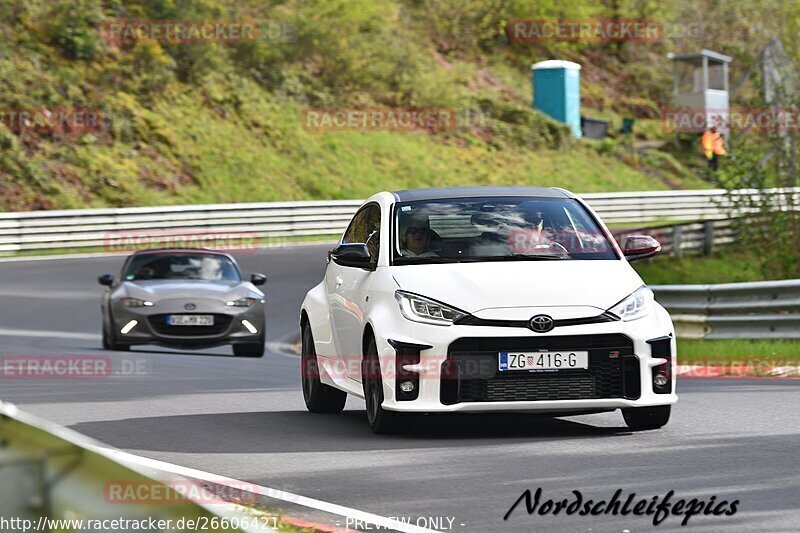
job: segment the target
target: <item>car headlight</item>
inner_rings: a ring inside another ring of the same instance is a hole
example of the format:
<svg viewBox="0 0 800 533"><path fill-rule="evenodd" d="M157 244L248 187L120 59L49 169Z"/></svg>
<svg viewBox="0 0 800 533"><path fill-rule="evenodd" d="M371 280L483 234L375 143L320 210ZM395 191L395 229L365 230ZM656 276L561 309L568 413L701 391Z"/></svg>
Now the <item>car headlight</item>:
<svg viewBox="0 0 800 533"><path fill-rule="evenodd" d="M236 307L251 307L257 303L263 303L263 300L249 297L227 302L226 303L227 306Z"/></svg>
<svg viewBox="0 0 800 533"><path fill-rule="evenodd" d="M467 313L436 301L411 293L399 290L395 292L395 296L398 302L402 313L404 317L413 321L441 325L449 325L467 315Z"/></svg>
<svg viewBox="0 0 800 533"><path fill-rule="evenodd" d="M633 293L607 310L624 321L628 321L638 319L647 315L652 308L654 297L652 290L645 286L642 286Z"/></svg>
<svg viewBox="0 0 800 533"><path fill-rule="evenodd" d="M154 302L133 298L123 298L121 301L122 305L129 308L150 307L154 306Z"/></svg>

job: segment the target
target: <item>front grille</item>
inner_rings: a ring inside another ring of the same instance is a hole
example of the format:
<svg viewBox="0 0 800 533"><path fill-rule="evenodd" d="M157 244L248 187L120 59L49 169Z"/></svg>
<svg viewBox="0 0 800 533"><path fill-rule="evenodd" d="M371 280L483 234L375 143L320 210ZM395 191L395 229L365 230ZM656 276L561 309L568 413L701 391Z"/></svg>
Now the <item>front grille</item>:
<svg viewBox="0 0 800 533"><path fill-rule="evenodd" d="M483 338L461 338L450 344L447 360L442 367L441 400L444 405L465 402L527 401L619 398L637 399L640 395L639 362L634 353L631 339L622 334L605 334L601 335L533 337ZM568 370L553 372L519 372L498 370L498 352L509 351L550 351L589 350L589 368L585 370Z"/></svg>
<svg viewBox="0 0 800 533"><path fill-rule="evenodd" d="M192 337L211 336L223 334L228 328L232 320L232 316L223 314L211 314L214 318L214 326L172 326L167 324L167 314L156 314L148 317L148 321L152 329L158 334L168 336ZM210 313L193 313L196 314L208 315ZM180 313L183 314L193 314L191 313Z"/></svg>

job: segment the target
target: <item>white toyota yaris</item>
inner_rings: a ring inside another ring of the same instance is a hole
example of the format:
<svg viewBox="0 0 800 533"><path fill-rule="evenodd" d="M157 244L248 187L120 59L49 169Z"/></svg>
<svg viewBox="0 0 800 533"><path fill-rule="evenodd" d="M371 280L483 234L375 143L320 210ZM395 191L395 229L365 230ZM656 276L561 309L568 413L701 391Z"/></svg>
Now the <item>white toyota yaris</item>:
<svg viewBox="0 0 800 533"><path fill-rule="evenodd" d="M651 236L629 236L620 248L594 212L581 199L564 189L529 187L468 187L381 192L369 198L354 216L337 247L330 252L324 280L307 293L301 311L303 396L311 412L340 413L348 393L365 398L368 422L377 434L395 431L403 413L514 411L548 412L558 416L621 410L625 421L632 430L655 429L668 423L671 405L677 401L675 390L676 342L672 321L627 261L655 255L661 247Z"/></svg>

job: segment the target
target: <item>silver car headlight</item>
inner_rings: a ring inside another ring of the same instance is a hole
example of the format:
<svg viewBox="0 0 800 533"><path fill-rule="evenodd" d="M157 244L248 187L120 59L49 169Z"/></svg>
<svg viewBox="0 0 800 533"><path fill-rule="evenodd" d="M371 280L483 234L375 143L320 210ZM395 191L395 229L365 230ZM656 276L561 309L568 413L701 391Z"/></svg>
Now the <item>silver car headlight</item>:
<svg viewBox="0 0 800 533"><path fill-rule="evenodd" d="M121 301L122 305L129 308L150 307L154 306L154 302L133 298L122 298Z"/></svg>
<svg viewBox="0 0 800 533"><path fill-rule="evenodd" d="M440 325L450 325L456 321L466 316L467 313L437 301L421 296L403 291L398 290L395 293L401 312L405 318L412 321Z"/></svg>
<svg viewBox="0 0 800 533"><path fill-rule="evenodd" d="M226 306L235 307L251 307L257 303L263 303L263 300L248 297L240 299L226 302Z"/></svg>
<svg viewBox="0 0 800 533"><path fill-rule="evenodd" d="M607 310L624 321L628 321L638 319L648 315L652 309L654 301L654 294L650 288L643 286Z"/></svg>

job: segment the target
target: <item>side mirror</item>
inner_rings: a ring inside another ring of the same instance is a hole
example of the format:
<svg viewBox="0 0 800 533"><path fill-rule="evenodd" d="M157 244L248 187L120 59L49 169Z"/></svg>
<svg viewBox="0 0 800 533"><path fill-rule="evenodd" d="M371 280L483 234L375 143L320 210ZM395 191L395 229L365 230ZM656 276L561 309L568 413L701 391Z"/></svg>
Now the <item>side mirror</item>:
<svg viewBox="0 0 800 533"><path fill-rule="evenodd" d="M250 278L250 282L254 285L258 286L266 283L267 279L265 275L258 273L253 273Z"/></svg>
<svg viewBox="0 0 800 533"><path fill-rule="evenodd" d="M649 235L629 235L625 237L622 246L623 254L628 261L642 259L654 256L661 251L662 247L660 243L653 237Z"/></svg>
<svg viewBox="0 0 800 533"><path fill-rule="evenodd" d="M111 286L113 283L114 279L114 275L110 273L106 273L98 277L98 283L105 286Z"/></svg>
<svg viewBox="0 0 800 533"><path fill-rule="evenodd" d="M367 246L362 243L349 243L340 245L330 252L330 259L339 265L373 270L374 268Z"/></svg>

